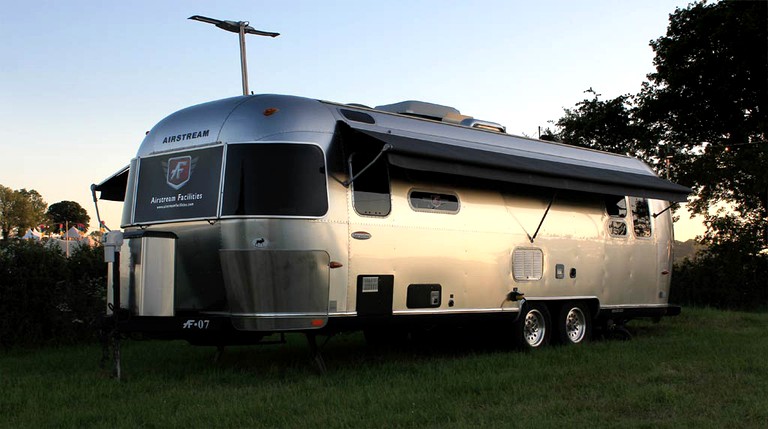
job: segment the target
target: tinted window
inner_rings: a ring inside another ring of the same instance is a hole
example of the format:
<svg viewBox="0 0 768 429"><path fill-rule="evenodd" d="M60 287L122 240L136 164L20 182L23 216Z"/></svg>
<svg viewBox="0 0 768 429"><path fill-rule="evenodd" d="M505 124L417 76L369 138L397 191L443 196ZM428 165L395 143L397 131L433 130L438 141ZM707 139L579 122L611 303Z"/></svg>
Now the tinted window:
<svg viewBox="0 0 768 429"><path fill-rule="evenodd" d="M379 158L375 163L371 163L379 153L356 153L351 156L351 174L356 177L352 183L353 191L353 204L356 212L363 215L384 216L388 215L391 209L390 186L387 165L383 157Z"/></svg>
<svg viewBox="0 0 768 429"><path fill-rule="evenodd" d="M409 200L412 208L416 210L423 210L456 213L459 211L459 203L457 195L422 191L410 191Z"/></svg>
<svg viewBox="0 0 768 429"><path fill-rule="evenodd" d="M623 197L607 196L605 199L606 212L611 216L621 217L622 218L626 217L627 212L626 203L626 199Z"/></svg>
<svg viewBox="0 0 768 429"><path fill-rule="evenodd" d="M611 219L608 223L608 229L611 236L619 237L623 237L627 236L627 225L625 220L621 219Z"/></svg>
<svg viewBox="0 0 768 429"><path fill-rule="evenodd" d="M228 145L222 211L222 215L322 216L328 211L327 186L323 151L318 146L304 144L238 144Z"/></svg>
<svg viewBox="0 0 768 429"><path fill-rule="evenodd" d="M607 224L609 234L614 237L626 237L628 233L627 223L624 219L627 213L626 202L626 198L622 196L606 196L604 201L607 214L611 217Z"/></svg>
<svg viewBox="0 0 768 429"><path fill-rule="evenodd" d="M630 204L632 212L632 216L634 227L635 236L641 238L646 238L651 236L651 219L648 201L644 198L630 197Z"/></svg>

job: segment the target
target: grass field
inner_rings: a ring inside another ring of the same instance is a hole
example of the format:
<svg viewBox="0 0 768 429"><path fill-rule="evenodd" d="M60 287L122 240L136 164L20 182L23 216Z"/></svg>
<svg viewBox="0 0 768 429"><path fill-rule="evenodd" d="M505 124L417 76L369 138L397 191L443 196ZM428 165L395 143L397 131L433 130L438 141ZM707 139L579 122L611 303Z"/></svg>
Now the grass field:
<svg viewBox="0 0 768 429"><path fill-rule="evenodd" d="M629 325L635 337L632 341L595 341L583 347L555 347L533 352L522 352L470 342L411 345L397 350L370 350L359 334L336 336L322 349L329 371L321 376L310 362L308 348L301 336L289 336L289 344L228 348L217 364L212 362L215 349L190 346L183 342L126 341L122 344L124 380L118 383L96 365L101 354L98 345L0 353L0 427L338 427L361 428L386 427L669 427L768 427L768 314L760 314L684 309L683 315L654 324L637 321Z"/></svg>

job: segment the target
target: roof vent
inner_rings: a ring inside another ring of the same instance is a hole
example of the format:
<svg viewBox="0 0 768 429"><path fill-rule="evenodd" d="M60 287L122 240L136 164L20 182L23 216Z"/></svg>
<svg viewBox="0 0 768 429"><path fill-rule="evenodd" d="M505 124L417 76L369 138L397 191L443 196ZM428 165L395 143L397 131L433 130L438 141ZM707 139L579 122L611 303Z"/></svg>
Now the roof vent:
<svg viewBox="0 0 768 429"><path fill-rule="evenodd" d="M392 104L377 106L374 109L383 111L449 123L484 130L505 133L507 128L497 123L476 119L471 116L463 115L456 108L426 102L410 100Z"/></svg>
<svg viewBox="0 0 768 429"><path fill-rule="evenodd" d="M374 108L377 110L413 116L440 121L446 116L451 115L460 115L460 113L456 108L426 102L410 100L392 104L377 106Z"/></svg>
<svg viewBox="0 0 768 429"><path fill-rule="evenodd" d="M476 119L469 117L462 120L459 124L464 126L503 133L506 133L506 127L497 123L493 122Z"/></svg>

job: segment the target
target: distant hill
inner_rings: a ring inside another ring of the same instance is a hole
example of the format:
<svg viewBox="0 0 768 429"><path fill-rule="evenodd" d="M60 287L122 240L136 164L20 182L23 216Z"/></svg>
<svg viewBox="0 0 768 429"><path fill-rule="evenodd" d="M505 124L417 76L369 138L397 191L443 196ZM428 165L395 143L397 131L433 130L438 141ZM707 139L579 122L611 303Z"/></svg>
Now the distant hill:
<svg viewBox="0 0 768 429"><path fill-rule="evenodd" d="M682 262L686 258L693 260L699 251L705 248L705 246L698 243L694 239L690 239L684 242L675 241L673 246L674 262L676 264Z"/></svg>

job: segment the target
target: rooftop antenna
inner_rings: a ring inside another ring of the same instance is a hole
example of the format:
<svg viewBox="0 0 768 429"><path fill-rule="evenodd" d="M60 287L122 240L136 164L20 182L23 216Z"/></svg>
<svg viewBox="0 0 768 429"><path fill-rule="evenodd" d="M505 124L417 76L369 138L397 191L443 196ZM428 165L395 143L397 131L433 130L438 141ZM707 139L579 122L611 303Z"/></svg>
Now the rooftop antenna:
<svg viewBox="0 0 768 429"><path fill-rule="evenodd" d="M239 34L240 52L243 95L249 95L248 84L245 42L245 33L252 34L261 36L276 37L280 35L279 33L269 32L257 30L250 26L248 21L239 21L219 20L198 15L195 15L188 18L189 19L212 24L221 29Z"/></svg>

